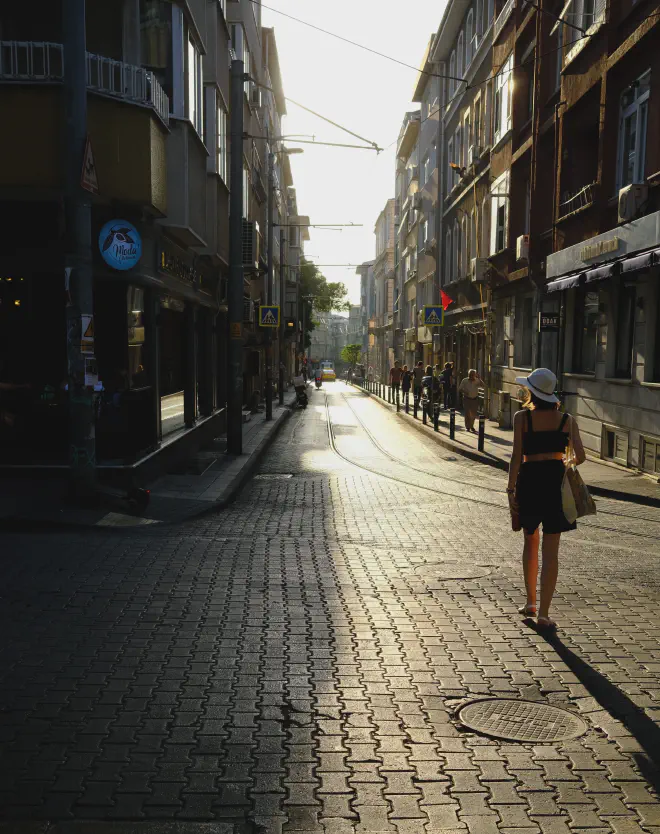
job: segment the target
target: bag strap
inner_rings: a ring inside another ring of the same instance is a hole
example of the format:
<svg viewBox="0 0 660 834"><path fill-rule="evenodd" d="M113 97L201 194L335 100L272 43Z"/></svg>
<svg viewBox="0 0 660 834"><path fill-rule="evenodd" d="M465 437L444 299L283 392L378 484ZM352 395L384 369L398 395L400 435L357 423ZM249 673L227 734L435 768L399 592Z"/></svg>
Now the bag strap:
<svg viewBox="0 0 660 834"><path fill-rule="evenodd" d="M558 428L558 431L562 431L570 415L567 413L565 413L562 419Z"/></svg>

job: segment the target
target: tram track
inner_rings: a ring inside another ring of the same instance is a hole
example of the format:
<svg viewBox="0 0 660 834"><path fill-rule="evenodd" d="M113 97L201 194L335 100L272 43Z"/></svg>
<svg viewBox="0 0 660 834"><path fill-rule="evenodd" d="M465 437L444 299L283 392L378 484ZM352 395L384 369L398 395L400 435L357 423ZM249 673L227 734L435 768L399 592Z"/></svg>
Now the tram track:
<svg viewBox="0 0 660 834"><path fill-rule="evenodd" d="M325 392L326 418L330 445L334 453L348 463L370 473L402 484L446 497L459 498L501 510L507 509L504 504L463 495L419 484L412 484L407 480L375 469L348 457L340 451L337 445L330 413L329 394ZM349 410L358 423L373 446L384 456L397 465L432 478L438 478L465 486L464 482L444 475L417 467L389 452L381 445L351 405L343 392L338 392ZM584 525L591 529L621 534L621 530L603 525L597 524L592 521L585 521ZM657 535L642 533L626 530L625 535L657 540ZM500 490L471 483L468 487L495 494L501 494ZM637 517L633 519L660 525L660 521L643 517ZM621 517L623 514L599 510L599 515L611 515Z"/></svg>

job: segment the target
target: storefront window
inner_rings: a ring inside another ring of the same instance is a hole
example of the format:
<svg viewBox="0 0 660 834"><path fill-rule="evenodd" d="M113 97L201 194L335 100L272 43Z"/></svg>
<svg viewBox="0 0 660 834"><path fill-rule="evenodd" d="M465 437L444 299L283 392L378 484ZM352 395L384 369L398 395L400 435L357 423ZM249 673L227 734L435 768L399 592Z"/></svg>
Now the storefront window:
<svg viewBox="0 0 660 834"><path fill-rule="evenodd" d="M185 308L183 303L171 298L163 298L161 302L160 325L159 333L160 355L161 433L163 437L184 426L185 322L184 312Z"/></svg>
<svg viewBox="0 0 660 834"><path fill-rule="evenodd" d="M595 373L597 337L598 317L598 292L581 291L577 293L575 311L574 354L573 371L580 373Z"/></svg>
<svg viewBox="0 0 660 834"><path fill-rule="evenodd" d="M144 289L136 287L129 287L127 295L128 341L128 388L141 388L148 384L145 359L144 294Z"/></svg>
<svg viewBox="0 0 660 834"><path fill-rule="evenodd" d="M632 377L632 368L634 333L635 308L636 296L636 286L621 286L619 294L617 313L616 350L616 358L615 375L620 378L628 379Z"/></svg>
<svg viewBox="0 0 660 834"><path fill-rule="evenodd" d="M558 341L559 335L558 331L551 331L547 330L539 333L540 343L540 366L556 371L558 363ZM550 313L559 314L560 310L559 300L555 299L545 299L543 305L543 313Z"/></svg>

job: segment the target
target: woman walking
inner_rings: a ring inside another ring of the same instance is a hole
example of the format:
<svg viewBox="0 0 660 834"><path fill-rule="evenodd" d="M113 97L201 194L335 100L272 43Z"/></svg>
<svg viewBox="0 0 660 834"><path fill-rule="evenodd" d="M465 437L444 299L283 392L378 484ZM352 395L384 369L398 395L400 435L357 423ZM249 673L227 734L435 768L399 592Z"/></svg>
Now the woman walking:
<svg viewBox="0 0 660 834"><path fill-rule="evenodd" d="M478 402L479 386L485 387L483 381L479 376L475 369L470 369L467 377L462 380L459 387L459 393L461 393L463 398L463 407L465 426L467 432L475 432L474 425L478 410Z"/></svg>
<svg viewBox="0 0 660 834"><path fill-rule="evenodd" d="M407 365L404 364L401 377L401 390L403 397L403 402L406 407L409 403L409 393L411 388L413 373L409 370Z"/></svg>
<svg viewBox="0 0 660 834"><path fill-rule="evenodd" d="M557 580L558 568L558 552L561 533L575 529L577 524L568 522L563 514L561 489L565 468L566 454L570 444L576 465L584 462L585 455L577 424L573 416L558 413L559 401L555 394L556 376L549 369L539 368L526 377L515 378L517 383L527 389L524 407L514 416L514 444L510 465L507 491L514 529L524 529L523 570L527 596L526 604L518 611L528 617L536 616L539 540L539 525L543 527L541 586L537 625L545 629L556 629L556 623L548 615Z"/></svg>

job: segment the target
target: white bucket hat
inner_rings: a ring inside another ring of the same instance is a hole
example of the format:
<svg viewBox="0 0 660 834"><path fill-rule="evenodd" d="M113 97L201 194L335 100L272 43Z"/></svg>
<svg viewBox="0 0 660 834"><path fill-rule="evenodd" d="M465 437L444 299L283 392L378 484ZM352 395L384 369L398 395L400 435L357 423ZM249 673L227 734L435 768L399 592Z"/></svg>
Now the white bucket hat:
<svg viewBox="0 0 660 834"><path fill-rule="evenodd" d="M537 368L528 376L516 377L516 383L530 390L536 397L547 402L558 403L560 399L554 394L557 384L557 379L555 374L550 370L546 368Z"/></svg>

